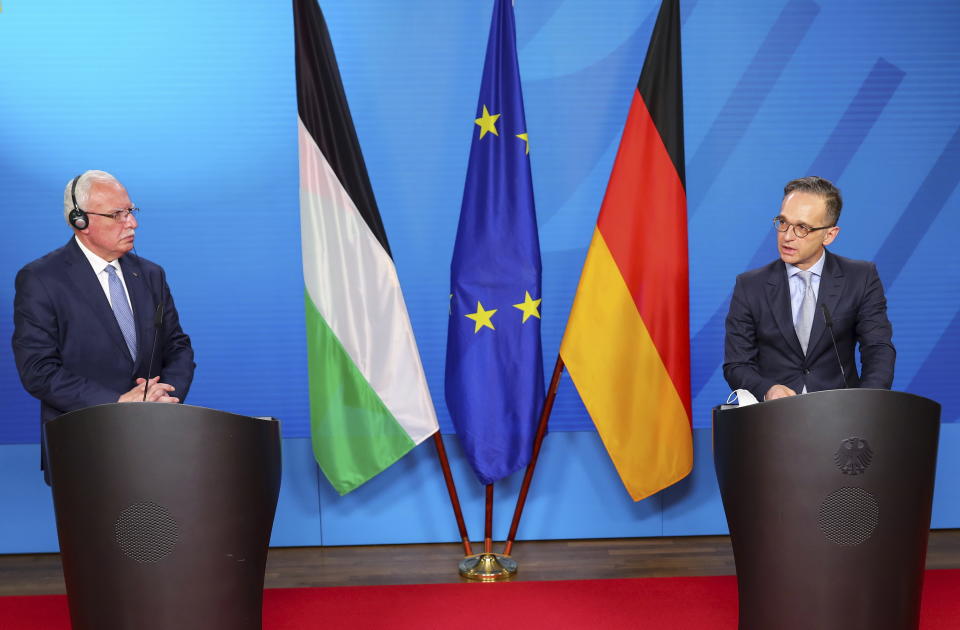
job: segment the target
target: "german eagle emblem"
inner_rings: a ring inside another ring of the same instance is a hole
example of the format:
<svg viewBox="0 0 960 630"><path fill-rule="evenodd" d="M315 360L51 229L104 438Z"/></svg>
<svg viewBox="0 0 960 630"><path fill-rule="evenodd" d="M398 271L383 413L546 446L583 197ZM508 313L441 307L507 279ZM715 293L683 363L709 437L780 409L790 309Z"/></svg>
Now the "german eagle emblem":
<svg viewBox="0 0 960 630"><path fill-rule="evenodd" d="M873 453L866 440L858 437L851 437L844 440L834 456L835 462L842 472L847 475L859 475L863 473L870 464Z"/></svg>

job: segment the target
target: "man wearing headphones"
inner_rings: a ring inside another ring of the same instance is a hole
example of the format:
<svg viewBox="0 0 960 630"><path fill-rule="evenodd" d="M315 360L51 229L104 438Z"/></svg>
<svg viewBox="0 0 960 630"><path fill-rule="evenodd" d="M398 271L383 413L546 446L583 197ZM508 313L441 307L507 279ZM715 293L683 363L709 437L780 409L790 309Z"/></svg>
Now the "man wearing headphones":
<svg viewBox="0 0 960 630"><path fill-rule="evenodd" d="M184 400L191 384L195 366L189 337L184 333L161 267L132 253L138 213L121 182L104 171L88 171L67 182L64 194L64 214L75 235L64 246L24 266L17 275L15 283L13 351L21 381L28 392L40 400L41 424L65 412L99 404L141 401L176 403Z"/></svg>

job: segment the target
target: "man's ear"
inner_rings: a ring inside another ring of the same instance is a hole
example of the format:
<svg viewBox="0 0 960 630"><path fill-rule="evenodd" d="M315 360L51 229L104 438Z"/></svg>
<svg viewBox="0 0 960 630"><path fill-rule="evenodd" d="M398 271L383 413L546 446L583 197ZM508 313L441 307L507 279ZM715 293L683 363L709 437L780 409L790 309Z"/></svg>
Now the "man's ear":
<svg viewBox="0 0 960 630"><path fill-rule="evenodd" d="M826 235L823 242L823 245L828 245L834 241L838 234L840 230L840 226L834 226L826 231Z"/></svg>

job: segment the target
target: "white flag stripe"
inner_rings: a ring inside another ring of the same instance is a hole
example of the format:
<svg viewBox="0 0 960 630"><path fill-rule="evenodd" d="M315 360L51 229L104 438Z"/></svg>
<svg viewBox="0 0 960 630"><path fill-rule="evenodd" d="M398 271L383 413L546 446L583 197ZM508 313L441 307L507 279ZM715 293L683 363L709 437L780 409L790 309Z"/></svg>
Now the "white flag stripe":
<svg viewBox="0 0 960 630"><path fill-rule="evenodd" d="M300 148L301 182L301 230L305 287L311 299L354 363L413 441L418 444L438 430L438 424L393 261L370 230L302 122L298 121Z"/></svg>

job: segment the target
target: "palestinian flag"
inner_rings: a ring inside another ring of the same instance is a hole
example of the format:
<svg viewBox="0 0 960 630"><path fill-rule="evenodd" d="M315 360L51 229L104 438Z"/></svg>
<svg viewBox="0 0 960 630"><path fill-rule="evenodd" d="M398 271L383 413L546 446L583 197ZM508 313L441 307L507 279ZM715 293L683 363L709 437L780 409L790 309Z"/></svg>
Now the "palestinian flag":
<svg viewBox="0 0 960 630"><path fill-rule="evenodd" d="M438 430L437 420L385 232L373 194L347 102L326 24L316 0L294 0L300 175L301 233L305 291L312 443L316 460L333 487L343 495L373 477Z"/></svg>
<svg viewBox="0 0 960 630"><path fill-rule="evenodd" d="M608 184L561 347L561 357L630 495L638 501L682 479L692 469L688 268L682 102L679 0L663 0Z"/></svg>

